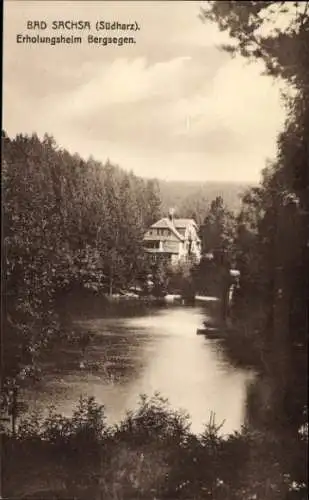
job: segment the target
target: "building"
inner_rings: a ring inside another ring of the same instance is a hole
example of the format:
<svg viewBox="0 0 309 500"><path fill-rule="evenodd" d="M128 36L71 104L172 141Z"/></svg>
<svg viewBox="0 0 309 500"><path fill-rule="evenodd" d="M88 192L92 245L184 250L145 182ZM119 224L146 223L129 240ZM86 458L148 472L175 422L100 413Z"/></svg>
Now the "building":
<svg viewBox="0 0 309 500"><path fill-rule="evenodd" d="M160 259L165 259L173 264L190 260L199 262L201 255L201 241L198 235L198 228L196 223L193 219L179 218L175 218L173 210L170 210L169 216L161 219L150 226L144 237L144 247L146 252L152 256L153 261Z"/></svg>

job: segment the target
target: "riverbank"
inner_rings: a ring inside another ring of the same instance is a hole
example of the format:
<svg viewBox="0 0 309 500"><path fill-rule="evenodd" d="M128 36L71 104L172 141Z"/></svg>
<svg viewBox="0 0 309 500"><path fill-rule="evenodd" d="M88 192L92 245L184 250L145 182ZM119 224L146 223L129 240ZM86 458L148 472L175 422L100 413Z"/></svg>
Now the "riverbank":
<svg viewBox="0 0 309 500"><path fill-rule="evenodd" d="M35 415L21 423L16 437L5 435L2 440L4 461L2 492L5 498L50 499L64 499L123 500L204 499L209 498L218 500L231 499L267 498L267 500L305 498L305 464L300 461L306 443L290 443L288 460L283 452L284 443L277 438L255 433L246 429L228 436L220 436L218 424L212 416L201 435L195 436L190 431L190 421L185 414L170 408L167 401L156 395L151 398L142 398L137 409L127 415L118 426L106 426L104 409L91 398L80 401L72 417L68 418L52 412L44 420ZM291 456L295 468L303 473L294 478L291 469Z"/></svg>
<svg viewBox="0 0 309 500"><path fill-rule="evenodd" d="M124 308L139 305L142 307L164 305L170 303L181 303L181 295L169 295L155 296L150 294L146 295L139 294L128 291L123 291L119 293L110 294L82 289L76 291L60 294L57 298L55 302L57 312L64 318L79 315L85 315L87 312L91 315L102 314L113 310L113 306L118 307L124 306Z"/></svg>
<svg viewBox="0 0 309 500"><path fill-rule="evenodd" d="M234 309L231 314L225 321L221 318L220 301L209 302L206 307L211 313L211 317L204 321L203 325L197 330L197 334L205 336L205 338L218 340L221 344L226 355L232 362L236 366L245 368L250 367L262 373L267 371L268 358L272 355L270 344L271 339L267 328L265 312L259 301L247 300L238 306L237 313Z"/></svg>
<svg viewBox="0 0 309 500"><path fill-rule="evenodd" d="M69 325L74 318L78 317L83 318L92 317L113 316L114 314L121 315L124 313L130 313L130 310L139 307L141 311L151 308L161 307L172 305L198 305L210 307L218 301L216 297L197 295L194 300L188 300L178 293L161 294L163 296L147 295L139 295L131 292L127 292L111 294L100 293L87 290L79 290L72 292L59 295L55 303L55 308L59 315L64 326Z"/></svg>
<svg viewBox="0 0 309 500"><path fill-rule="evenodd" d="M163 292L157 295L149 293L145 294L140 291L134 291L133 289L127 290L122 290L119 292L113 294L98 291L94 291L83 288L65 293L60 294L58 298L58 302L65 300L65 301L95 299L102 301L102 304L106 303L123 302L159 303L182 302L180 301L186 300L187 297L178 292ZM198 302L218 301L217 297L206 295L197 294L189 298Z"/></svg>

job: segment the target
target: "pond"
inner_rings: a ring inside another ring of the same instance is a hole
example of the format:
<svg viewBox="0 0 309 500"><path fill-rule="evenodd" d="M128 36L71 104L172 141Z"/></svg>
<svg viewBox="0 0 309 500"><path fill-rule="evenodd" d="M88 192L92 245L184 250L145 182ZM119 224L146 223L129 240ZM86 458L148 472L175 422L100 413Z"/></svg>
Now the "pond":
<svg viewBox="0 0 309 500"><path fill-rule="evenodd" d="M79 350L66 351L59 347L58 351L44 368L44 375L39 383L26 390L23 396L31 408L43 409L52 404L62 413L70 415L80 395L95 397L97 401L105 405L109 424L118 422L125 416L126 410L136 408L140 394L144 393L150 396L157 392L166 397L174 408L183 409L189 413L192 421L192 430L197 433L201 431L213 411L217 423L225 422L221 432L228 433L239 429L244 422L247 388L255 377L253 370L236 367L226 357L219 341L195 334L209 313L207 306L174 306L142 308L137 306L121 313L75 321L75 327L83 332L93 333L92 340L83 358Z"/></svg>

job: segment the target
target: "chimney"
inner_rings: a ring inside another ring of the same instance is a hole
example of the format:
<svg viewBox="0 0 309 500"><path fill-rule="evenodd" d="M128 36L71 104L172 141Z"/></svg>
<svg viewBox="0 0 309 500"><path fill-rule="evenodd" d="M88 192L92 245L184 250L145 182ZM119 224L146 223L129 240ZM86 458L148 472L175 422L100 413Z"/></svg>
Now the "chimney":
<svg viewBox="0 0 309 500"><path fill-rule="evenodd" d="M170 208L169 211L168 217L171 222L175 221L174 220L174 216L175 210L174 208Z"/></svg>

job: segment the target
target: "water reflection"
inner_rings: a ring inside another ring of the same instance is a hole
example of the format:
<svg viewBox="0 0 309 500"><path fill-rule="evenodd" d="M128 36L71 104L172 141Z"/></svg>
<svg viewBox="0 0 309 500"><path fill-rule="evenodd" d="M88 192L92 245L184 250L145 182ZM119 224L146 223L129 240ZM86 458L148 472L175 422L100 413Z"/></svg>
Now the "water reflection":
<svg viewBox="0 0 309 500"><path fill-rule="evenodd" d="M252 372L234 367L225 359L218 342L195 334L205 318L205 309L196 307L169 307L155 309L116 318L103 318L78 322L78 327L95 335L87 353L87 368L81 371L76 361L74 366L63 361L60 368L60 352L41 385L35 392L27 394L27 398L33 405L42 406L52 401L61 411L69 415L80 394L95 396L98 401L105 404L109 422L119 421L125 414L126 409L134 408L141 393L152 394L157 391L167 398L175 408L184 408L192 417L192 431L201 432L204 423L208 421L211 410L215 412L218 423L224 420L223 432L230 432L240 427L244 420L246 389L247 385L253 378Z"/></svg>

